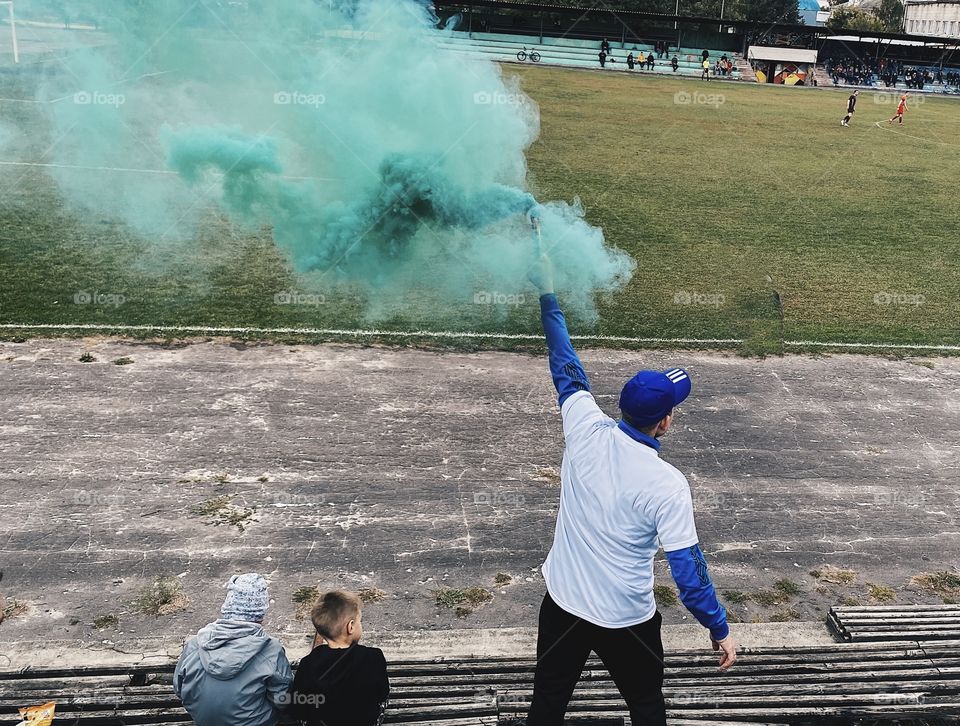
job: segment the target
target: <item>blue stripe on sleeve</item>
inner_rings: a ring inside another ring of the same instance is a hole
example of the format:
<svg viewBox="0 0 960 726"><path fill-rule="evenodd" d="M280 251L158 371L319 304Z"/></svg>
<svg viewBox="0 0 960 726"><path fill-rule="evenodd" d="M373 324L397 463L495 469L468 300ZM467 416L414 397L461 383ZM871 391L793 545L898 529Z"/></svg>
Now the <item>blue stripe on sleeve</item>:
<svg viewBox="0 0 960 726"><path fill-rule="evenodd" d="M560 407L569 396L578 391L591 389L581 362L572 346L562 311L554 294L546 294L540 297L541 317L549 352L549 365L558 396Z"/></svg>
<svg viewBox="0 0 960 726"><path fill-rule="evenodd" d="M725 610L719 602L714 586L711 580L702 550L698 544L691 547L666 553L672 576L678 587L681 601L702 625L710 630L711 636L716 642L730 635Z"/></svg>

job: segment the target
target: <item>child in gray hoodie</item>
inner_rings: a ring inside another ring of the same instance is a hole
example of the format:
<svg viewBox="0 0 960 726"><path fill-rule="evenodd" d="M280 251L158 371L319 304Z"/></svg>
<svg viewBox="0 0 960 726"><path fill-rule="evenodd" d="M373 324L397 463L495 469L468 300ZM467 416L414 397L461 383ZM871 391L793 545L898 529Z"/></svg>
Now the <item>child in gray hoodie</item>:
<svg viewBox="0 0 960 726"><path fill-rule="evenodd" d="M173 682L174 691L197 726L273 726L277 723L280 711L288 701L287 692L293 679L291 668L282 646L277 639L266 634L261 624L268 606L268 586L263 577L255 572L232 577L227 584L228 593L221 609L221 617L203 628L186 643L175 670Z"/></svg>

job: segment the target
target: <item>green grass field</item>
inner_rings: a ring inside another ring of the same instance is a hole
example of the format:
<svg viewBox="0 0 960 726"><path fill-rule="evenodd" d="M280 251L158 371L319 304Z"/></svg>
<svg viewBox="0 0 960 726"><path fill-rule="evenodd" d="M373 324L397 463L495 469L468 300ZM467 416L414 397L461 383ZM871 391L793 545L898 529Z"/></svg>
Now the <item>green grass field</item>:
<svg viewBox="0 0 960 726"><path fill-rule="evenodd" d="M520 75L523 87L540 106L542 135L529 154L531 189L542 199L581 197L591 223L602 226L610 243L628 251L638 261L637 275L618 295L598 300L600 318L596 326L575 323L575 333L648 338L741 338L744 353L780 352L785 340L954 345L960 342L960 222L957 217L957 171L960 167L960 101L928 98L912 107L902 128L885 125L895 105L864 92L851 128L840 128L847 92L509 66L503 72ZM0 323L369 328L358 297L333 298L318 306L274 305L275 291L302 289L266 233L238 232L213 213L200 239L190 246L196 259L178 259L160 277L147 272L140 262L150 244L115 222L68 208L43 168L4 167L0 230ZM539 333L533 289L524 304L504 313L465 300L462 308L399 313L377 327L394 330L468 330L492 333ZM51 143L33 107L0 101L0 122L21 129L30 142L4 148L1 160L36 160ZM124 304L74 304L77 291L123 294ZM445 342L456 346L515 347L524 343L493 339ZM30 90L4 80L1 96L28 98ZM3 339L51 333L0 328ZM286 334L237 336L295 340L323 338Z"/></svg>

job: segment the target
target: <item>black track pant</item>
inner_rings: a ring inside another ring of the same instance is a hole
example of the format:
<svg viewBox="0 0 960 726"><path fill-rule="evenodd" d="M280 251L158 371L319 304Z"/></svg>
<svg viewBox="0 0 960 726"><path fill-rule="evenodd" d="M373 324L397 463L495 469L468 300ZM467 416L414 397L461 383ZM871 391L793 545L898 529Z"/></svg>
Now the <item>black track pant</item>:
<svg viewBox="0 0 960 726"><path fill-rule="evenodd" d="M628 628L608 629L587 622L565 611L554 602L548 593L544 598L540 611L533 699L527 721L528 726L561 726L568 704L590 652L594 651L607 668L629 708L632 723L636 726L666 726L665 706L662 692L663 674L663 650L660 632L662 619L659 613L646 622Z"/></svg>

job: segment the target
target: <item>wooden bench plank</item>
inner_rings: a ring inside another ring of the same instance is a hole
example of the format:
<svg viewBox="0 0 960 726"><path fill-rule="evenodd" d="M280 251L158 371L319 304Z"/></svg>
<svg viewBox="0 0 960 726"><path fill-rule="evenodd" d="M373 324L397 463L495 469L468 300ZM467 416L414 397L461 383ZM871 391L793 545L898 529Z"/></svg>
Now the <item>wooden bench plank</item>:
<svg viewBox="0 0 960 726"><path fill-rule="evenodd" d="M737 667L729 673L719 673L715 656L702 650L674 651L668 654L664 691L670 714L689 726L723 723L779 726L822 718L885 717L960 713L960 640L955 635L930 641L927 634L945 632L933 614L922 626L923 638L901 637L892 640L783 649L744 649ZM171 689L173 663L151 666L36 670L0 672L0 714L14 715L19 706L55 699L60 717L92 726L139 726L189 723L189 718ZM389 669L393 694L387 723L445 726L506 723L501 719L526 713L531 697L534 663L532 658L499 658L391 662ZM626 707L602 663L592 657L569 705L571 715L589 719L605 718L621 723ZM875 617L871 627L897 628L909 622L906 618L892 623ZM131 685L131 675L136 675L138 685Z"/></svg>

